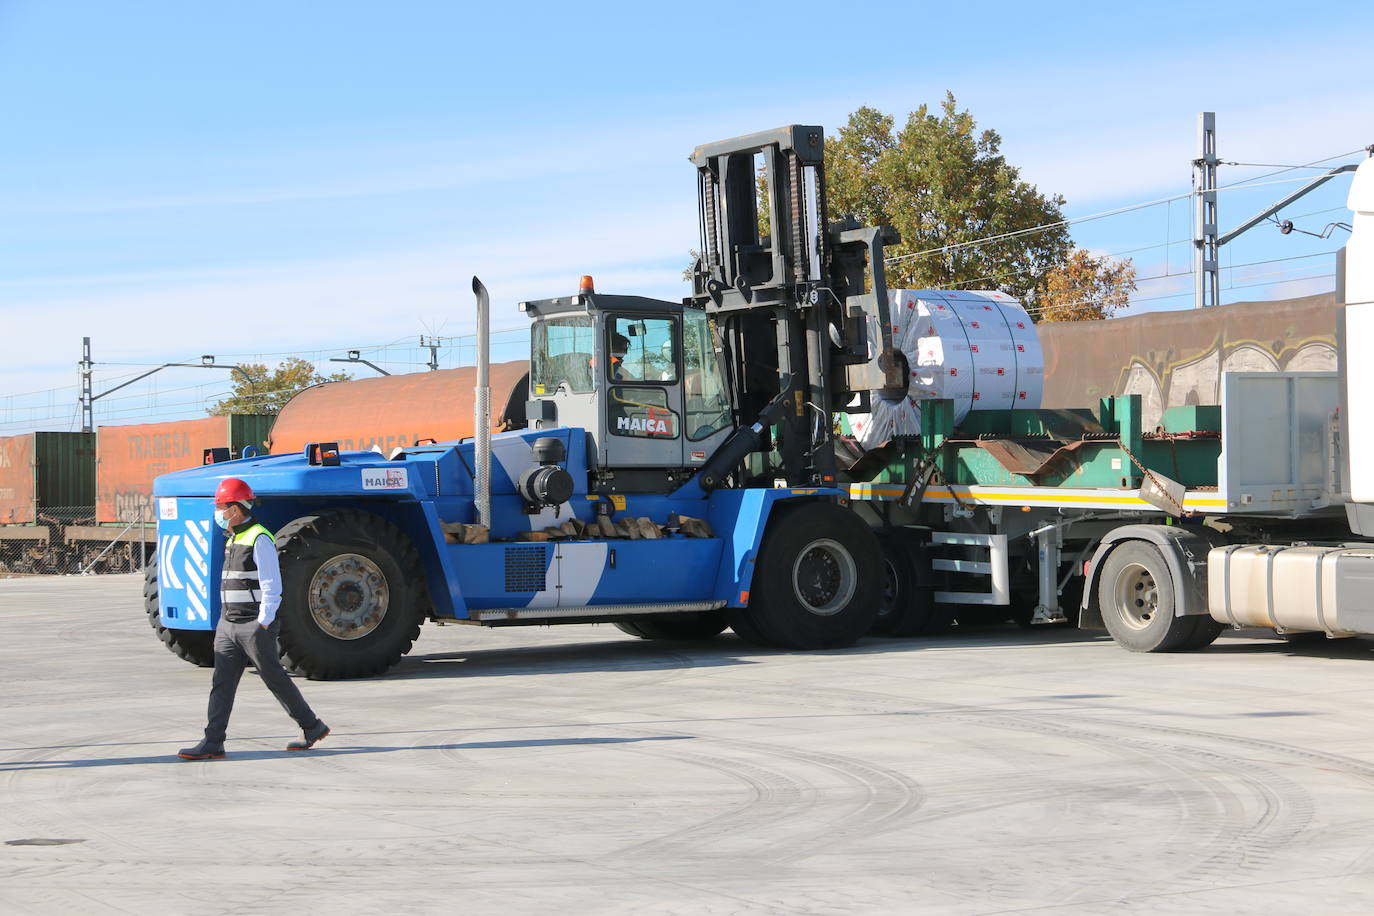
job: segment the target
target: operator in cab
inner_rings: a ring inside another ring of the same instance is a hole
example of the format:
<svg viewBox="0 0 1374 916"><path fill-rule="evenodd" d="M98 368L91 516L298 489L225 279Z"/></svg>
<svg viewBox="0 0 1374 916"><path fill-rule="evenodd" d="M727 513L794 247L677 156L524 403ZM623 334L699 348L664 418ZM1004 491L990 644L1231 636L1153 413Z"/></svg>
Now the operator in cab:
<svg viewBox="0 0 1374 916"><path fill-rule="evenodd" d="M638 376L631 372L625 364L625 360L629 350L629 339L620 333L613 333L611 344L611 374L613 380L638 380Z"/></svg>

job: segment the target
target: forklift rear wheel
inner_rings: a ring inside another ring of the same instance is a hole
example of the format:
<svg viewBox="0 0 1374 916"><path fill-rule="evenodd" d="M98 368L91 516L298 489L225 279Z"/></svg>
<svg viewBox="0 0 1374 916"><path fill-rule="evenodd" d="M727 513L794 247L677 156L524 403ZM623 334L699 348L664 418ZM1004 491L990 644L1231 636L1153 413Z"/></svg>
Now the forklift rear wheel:
<svg viewBox="0 0 1374 916"><path fill-rule="evenodd" d="M642 616L618 622L614 625L624 633L644 639L687 641L709 640L721 633L728 625L723 613L716 611Z"/></svg>
<svg viewBox="0 0 1374 916"><path fill-rule="evenodd" d="M364 677L384 673L411 649L430 604L419 554L401 530L375 515L355 510L340 510L296 519L281 529L277 536L283 582L280 643L283 660L294 671L316 680Z"/></svg>
<svg viewBox="0 0 1374 916"><path fill-rule="evenodd" d="M869 631L877 614L883 585L882 551L872 531L853 511L828 503L806 503L774 512L760 550L748 609L731 612L731 623L744 639L792 649L820 649L848 647Z"/></svg>
<svg viewBox="0 0 1374 916"><path fill-rule="evenodd" d="M154 552L145 569L144 602L149 623L162 643L176 656L199 667L212 667L214 663L213 646L214 630L189 630L168 628L161 625L159 602L159 589L156 552Z"/></svg>
<svg viewBox="0 0 1374 916"><path fill-rule="evenodd" d="M1124 648L1138 652L1174 652L1200 648L1215 639L1221 628L1209 615L1175 616L1175 588L1165 557L1155 545L1142 541L1127 541L1114 548L1104 561L1098 584L1098 596L1104 624L1115 641Z"/></svg>

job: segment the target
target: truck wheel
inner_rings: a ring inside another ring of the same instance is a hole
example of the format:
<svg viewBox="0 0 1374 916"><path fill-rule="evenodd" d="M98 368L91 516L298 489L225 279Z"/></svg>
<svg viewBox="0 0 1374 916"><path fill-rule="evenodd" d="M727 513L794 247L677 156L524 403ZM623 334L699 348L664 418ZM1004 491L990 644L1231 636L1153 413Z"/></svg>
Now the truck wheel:
<svg viewBox="0 0 1374 916"><path fill-rule="evenodd" d="M709 640L721 633L728 625L724 615L719 610L687 613L652 615L616 622L615 626L624 633L644 639L686 641Z"/></svg>
<svg viewBox="0 0 1374 916"><path fill-rule="evenodd" d="M1208 615L1191 616L1187 619L1196 620L1195 630L1178 651L1189 651L1204 648L1212 644L1227 627L1227 625L1212 618Z"/></svg>
<svg viewBox="0 0 1374 916"><path fill-rule="evenodd" d="M771 521L759 552L748 609L732 612L731 623L745 640L756 641L748 634L751 629L768 645L797 649L847 648L869 631L877 614L883 579L882 552L875 535L859 517L842 507L826 503L806 503L787 510Z"/></svg>
<svg viewBox="0 0 1374 916"><path fill-rule="evenodd" d="M1220 631L1220 626L1208 615L1175 616L1174 586L1165 558L1157 547L1144 541L1128 541L1113 549L1104 562L1098 584L1098 596L1104 624L1115 641L1128 650L1140 652L1177 652L1200 647L1211 642ZM1210 634L1205 642L1199 642L1205 634Z"/></svg>
<svg viewBox="0 0 1374 916"><path fill-rule="evenodd" d="M214 631L177 629L164 627L160 621L159 592L156 552L145 567L144 604L149 623L162 643L176 656L199 667L213 667L214 661L213 649Z"/></svg>
<svg viewBox="0 0 1374 916"><path fill-rule="evenodd" d="M278 615L281 622L279 640L283 661L294 671L313 679L340 679L372 676L385 672L410 650L431 607L419 552L400 530L377 516L354 510L338 510L315 516L304 516L289 523L276 534L283 581L283 599Z"/></svg>
<svg viewBox="0 0 1374 916"><path fill-rule="evenodd" d="M928 571L929 562L920 539L904 529L888 529L878 533L884 556L884 583L879 602L878 613L870 632L873 636L906 637L942 633L949 629L954 619L953 606L935 604ZM921 575L922 563L927 567L927 575Z"/></svg>

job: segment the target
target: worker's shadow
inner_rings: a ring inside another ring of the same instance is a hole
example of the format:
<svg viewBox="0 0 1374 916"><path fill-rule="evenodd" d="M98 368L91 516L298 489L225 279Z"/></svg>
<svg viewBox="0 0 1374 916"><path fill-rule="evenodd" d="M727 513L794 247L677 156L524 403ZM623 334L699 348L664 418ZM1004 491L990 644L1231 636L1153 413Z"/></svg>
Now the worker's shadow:
<svg viewBox="0 0 1374 916"><path fill-rule="evenodd" d="M230 751L225 758L202 762L218 766L241 762L282 759L309 759L345 757L363 754L379 754L409 751L442 751L461 750L476 751L496 749L531 748L588 745L606 745L647 742L688 740L695 736L685 735L654 735L636 737L602 736L526 739L395 746L348 746L316 747L307 752L262 749L258 750ZM197 761L182 760L172 752L157 755L76 759L52 759L21 761L0 761L0 772L40 771L155 764L185 766Z"/></svg>

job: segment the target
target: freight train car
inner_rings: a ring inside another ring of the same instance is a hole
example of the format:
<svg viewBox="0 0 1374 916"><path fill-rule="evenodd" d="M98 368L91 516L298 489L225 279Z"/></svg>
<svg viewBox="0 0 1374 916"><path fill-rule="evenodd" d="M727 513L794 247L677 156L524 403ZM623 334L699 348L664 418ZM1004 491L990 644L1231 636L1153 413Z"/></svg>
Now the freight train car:
<svg viewBox="0 0 1374 916"><path fill-rule="evenodd" d="M1243 302L1209 308L1150 313L1102 321L1040 323L1036 328L1045 359L1045 387L1041 405L1047 408L1071 408L1104 397L1141 394L1143 423L1147 430L1160 426L1164 409L1220 403L1222 372L1289 371L1333 371L1337 368L1335 335L1338 307L1333 293L1277 301Z"/></svg>
<svg viewBox="0 0 1374 916"><path fill-rule="evenodd" d="M165 423L109 426L100 426L97 433L96 520L98 524L153 523L155 519L152 508L152 482L158 475L202 464L207 449L228 449L233 456L240 456L245 447L251 446L263 452L274 417L267 415L229 415Z"/></svg>
<svg viewBox="0 0 1374 916"><path fill-rule="evenodd" d="M96 434L45 432L0 438L0 571L52 572L77 571L99 557L95 570L137 568L151 543L150 513L152 480L157 474L202 463L205 448L224 448L237 457L245 445L267 443L273 453L297 451L310 442L337 441L341 448L391 450L427 439L445 441L473 436L473 371L472 367L322 384L295 396L276 419L260 416L223 417L130 426L101 426ZM1220 372L1335 368L1335 301L1331 293L1280 301L1247 303L1090 322L1045 323L1037 327L1045 361L1043 407L1067 407L1104 396L1141 394L1144 428L1159 426L1164 408L1219 402ZM491 366L493 404L498 427L523 427L527 364L523 359ZM105 551L117 534L121 541Z"/></svg>
<svg viewBox="0 0 1374 916"><path fill-rule="evenodd" d="M475 368L462 368L325 383L301 391L285 405L271 429L270 449L273 454L296 453L312 442L336 442L342 450L378 450L387 454L425 440L448 441L471 437L474 433L474 406ZM496 425L524 426L528 362L521 360L491 365L490 382Z"/></svg>
<svg viewBox="0 0 1374 916"><path fill-rule="evenodd" d="M89 433L41 431L0 439L0 572L68 572L80 558L63 536L70 524L90 523L94 518L95 486L95 436Z"/></svg>
<svg viewBox="0 0 1374 916"><path fill-rule="evenodd" d="M152 482L157 475L202 464L207 449L219 450L220 457L239 456L249 444L263 452L272 416L239 415L131 426L100 426L96 433L40 432L0 439L0 573L57 573L134 571L143 567L155 544L155 519L151 512Z"/></svg>

